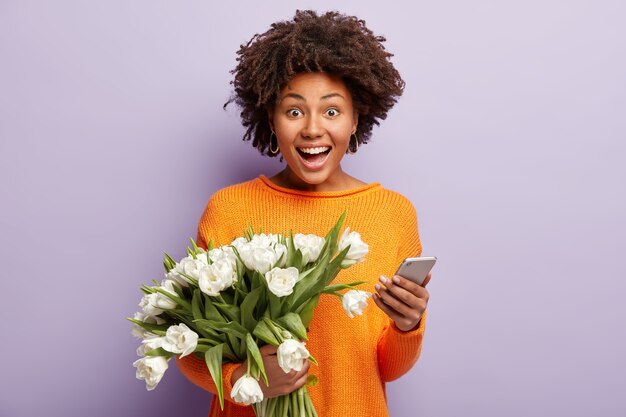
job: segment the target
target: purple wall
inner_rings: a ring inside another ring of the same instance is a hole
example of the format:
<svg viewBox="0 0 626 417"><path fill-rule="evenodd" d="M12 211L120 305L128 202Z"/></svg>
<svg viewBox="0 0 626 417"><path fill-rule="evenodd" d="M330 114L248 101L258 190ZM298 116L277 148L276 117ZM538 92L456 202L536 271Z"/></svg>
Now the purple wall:
<svg viewBox="0 0 626 417"><path fill-rule="evenodd" d="M298 8L341 9L365 19L372 30L388 37L387 46L407 83L406 94L375 133L373 142L345 161L345 170L367 182L377 181L410 197L418 211L424 253L441 259L433 273L427 335L421 360L409 374L388 386L392 416L626 416L625 250L626 58L625 2L619 1L523 1L445 1L402 5L364 0L345 7L335 1L300 2ZM244 142L236 108L223 112L238 46L276 20L293 16L293 2L247 2L231 3L200 1L4 1L0 1L0 164L2 288L0 416L206 416L210 397L171 369L155 392L148 393L134 375L135 343L124 317L136 312L140 285L160 276L163 250L180 256L210 194L221 187L280 169L278 161L265 160Z"/></svg>

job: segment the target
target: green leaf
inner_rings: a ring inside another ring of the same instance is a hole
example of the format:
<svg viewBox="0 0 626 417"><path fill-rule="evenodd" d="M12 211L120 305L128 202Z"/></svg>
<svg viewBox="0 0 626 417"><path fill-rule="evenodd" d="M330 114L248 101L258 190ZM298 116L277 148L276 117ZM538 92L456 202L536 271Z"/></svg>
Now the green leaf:
<svg viewBox="0 0 626 417"><path fill-rule="evenodd" d="M306 385L309 386L313 386L317 385L318 381L318 377L317 376L313 374L309 374L307 377Z"/></svg>
<svg viewBox="0 0 626 417"><path fill-rule="evenodd" d="M276 320L277 323L286 329L294 335L301 340L307 340L307 334L306 329L303 324L301 317L297 313L290 312Z"/></svg>
<svg viewBox="0 0 626 417"><path fill-rule="evenodd" d="M145 352L144 356L162 356L168 358L169 358L175 355L174 353L167 351L161 347Z"/></svg>
<svg viewBox="0 0 626 417"><path fill-rule="evenodd" d="M157 331L166 331L169 326L170 325L164 324L159 325L155 324L145 323L139 320L132 318L125 318L128 320L148 331L152 332Z"/></svg>
<svg viewBox="0 0 626 417"><path fill-rule="evenodd" d="M204 319L204 317L202 313L203 308L202 303L202 294L200 290L199 289L195 289L193 293L191 306L192 304L192 315L194 319Z"/></svg>
<svg viewBox="0 0 626 417"><path fill-rule="evenodd" d="M332 294L345 289L356 289L357 286L366 283L365 281L357 281L359 282L355 282L346 284L341 284L329 285L324 288L322 292L323 293L328 294Z"/></svg>
<svg viewBox="0 0 626 417"><path fill-rule="evenodd" d="M244 237L249 241L250 241L255 233L253 228L251 224L249 223L247 228L244 232Z"/></svg>
<svg viewBox="0 0 626 417"><path fill-rule="evenodd" d="M241 323L249 332L252 332L257 325L257 321L254 317L254 311L257 304L260 296L265 288L259 287L247 294L245 298L240 307Z"/></svg>
<svg viewBox="0 0 626 417"><path fill-rule="evenodd" d="M293 296L293 309L297 310L301 305L305 303L311 298L319 293L321 289L315 291L316 284L324 283L323 275L328 265L330 258L328 254L325 254L314 268L315 269L295 285Z"/></svg>
<svg viewBox="0 0 626 417"><path fill-rule="evenodd" d="M155 292L159 292L160 294L164 295L169 298L176 302L179 305L187 310L191 310L191 306L190 303L180 297L176 295L174 295L167 291L163 289L159 288L155 288Z"/></svg>
<svg viewBox="0 0 626 417"><path fill-rule="evenodd" d="M300 315L302 322L306 329L308 329L312 320L314 310L318 303L320 297L313 297L309 301L302 305L300 311L295 311Z"/></svg>
<svg viewBox="0 0 626 417"><path fill-rule="evenodd" d="M225 335L227 342L227 346L229 346L234 353L235 351L235 356L238 358L237 362L242 362L246 355L245 343L242 344L241 341L242 339L230 333L226 333Z"/></svg>
<svg viewBox="0 0 626 417"><path fill-rule="evenodd" d="M240 322L240 310L238 306L230 304L220 303L214 303L215 306L225 318L229 321L235 321Z"/></svg>
<svg viewBox="0 0 626 417"><path fill-rule="evenodd" d="M222 380L222 371L223 349L224 345L220 344L207 350L205 354L205 361L209 370L211 376L217 388L220 405L222 412L224 408L223 382Z"/></svg>
<svg viewBox="0 0 626 417"><path fill-rule="evenodd" d="M350 249L350 246L348 246L337 255L329 264L325 272L326 277L325 280L325 285L330 284L341 270L341 263Z"/></svg>
<svg viewBox="0 0 626 417"><path fill-rule="evenodd" d="M291 229L289 239L286 239L287 254L286 263L288 265L293 265L293 259L296 251L294 242L293 237L293 232Z"/></svg>
<svg viewBox="0 0 626 417"><path fill-rule="evenodd" d="M246 336L246 346L249 353L250 353L262 375L266 385L270 386L269 385L268 379L265 371L261 353L258 347L251 334L249 332Z"/></svg>
<svg viewBox="0 0 626 417"><path fill-rule="evenodd" d="M337 242L340 230L347 215L347 211L344 211L336 223L331 229L327 235L327 237L331 241L331 245L332 253L336 251Z"/></svg>
<svg viewBox="0 0 626 417"><path fill-rule="evenodd" d="M218 321L206 320L194 320L199 326L206 327L217 330L221 332L229 334L243 340L246 338L247 331L242 325L235 321L231 321L227 323L222 322Z"/></svg>
<svg viewBox="0 0 626 417"><path fill-rule="evenodd" d="M274 319L280 316L283 303L282 297L279 297L275 295L268 290L267 294L268 296L269 302L270 318Z"/></svg>
<svg viewBox="0 0 626 417"><path fill-rule="evenodd" d="M260 320L257 324L252 334L269 345L275 346L279 346L280 344L279 340L276 337L273 331L269 327L265 320Z"/></svg>
<svg viewBox="0 0 626 417"><path fill-rule="evenodd" d="M186 299L183 288L176 283L175 282L172 286L177 296L183 299Z"/></svg>
<svg viewBox="0 0 626 417"><path fill-rule="evenodd" d="M234 305L233 301L234 301L233 293L228 289L223 291L219 294L218 299L221 299L222 303L229 305Z"/></svg>
<svg viewBox="0 0 626 417"><path fill-rule="evenodd" d="M303 255L300 249L297 249L292 260L292 264L289 264L295 267L299 270L302 268Z"/></svg>
<svg viewBox="0 0 626 417"><path fill-rule="evenodd" d="M208 295L204 294L204 305L205 315L206 319L210 320L219 321L225 321L224 318L217 309L214 302Z"/></svg>
<svg viewBox="0 0 626 417"><path fill-rule="evenodd" d="M175 267L176 263L167 253L164 253L164 259L163 263L165 268L166 273L168 273Z"/></svg>
<svg viewBox="0 0 626 417"><path fill-rule="evenodd" d="M191 244L192 244L192 248L194 253L197 254L201 253L201 252L198 248L194 239L192 238L190 238Z"/></svg>

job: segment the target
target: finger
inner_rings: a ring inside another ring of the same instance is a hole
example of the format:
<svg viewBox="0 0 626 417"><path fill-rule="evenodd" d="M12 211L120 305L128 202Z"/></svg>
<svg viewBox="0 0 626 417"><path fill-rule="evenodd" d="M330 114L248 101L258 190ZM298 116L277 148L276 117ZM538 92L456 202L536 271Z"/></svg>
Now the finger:
<svg viewBox="0 0 626 417"><path fill-rule="evenodd" d="M390 293L397 299L412 309L418 308L421 304L421 301L419 297L409 291L383 276L381 276L380 280L385 286L386 290ZM376 287L378 291L379 285Z"/></svg>
<svg viewBox="0 0 626 417"><path fill-rule="evenodd" d="M431 279L431 273L430 271L424 280L424 282L422 284L423 287L427 287L426 286L429 282Z"/></svg>
<svg viewBox="0 0 626 417"><path fill-rule="evenodd" d="M305 385L308 378L308 375L305 374L295 382L295 389L298 389Z"/></svg>
<svg viewBox="0 0 626 417"><path fill-rule="evenodd" d="M405 289L419 298L428 301L429 297L429 293L426 288L417 284L413 282L408 279L398 275L394 275L392 279L393 284Z"/></svg>
<svg viewBox="0 0 626 417"><path fill-rule="evenodd" d="M383 302L379 295L380 294L374 293L372 297L375 303L388 317L397 322L398 321L404 319L398 313Z"/></svg>
<svg viewBox="0 0 626 417"><path fill-rule="evenodd" d="M293 380L297 380L298 379L304 375L308 374L309 368L309 361L307 360L303 360L303 364L301 370L299 371L291 371L294 373L291 375Z"/></svg>
<svg viewBox="0 0 626 417"><path fill-rule="evenodd" d="M375 288L378 292L383 303L388 306L404 318L405 317L409 317L412 313L418 307L412 307L405 304L399 300L385 288L380 285L381 284L376 284Z"/></svg>
<svg viewBox="0 0 626 417"><path fill-rule="evenodd" d="M259 349L262 354L267 356L270 355L275 355L277 351L277 347L273 346L268 344L261 347Z"/></svg>
<svg viewBox="0 0 626 417"><path fill-rule="evenodd" d="M287 376L285 383L290 384L290 385L295 383L304 376L305 377L305 379L308 374L309 368L308 364L308 360L302 360L305 362L303 365L302 369L299 371L293 370L293 369L286 374Z"/></svg>
<svg viewBox="0 0 626 417"><path fill-rule="evenodd" d="M424 287L406 278L399 275L394 275L392 278L392 282L397 285L403 288L421 298L424 293L425 289Z"/></svg>

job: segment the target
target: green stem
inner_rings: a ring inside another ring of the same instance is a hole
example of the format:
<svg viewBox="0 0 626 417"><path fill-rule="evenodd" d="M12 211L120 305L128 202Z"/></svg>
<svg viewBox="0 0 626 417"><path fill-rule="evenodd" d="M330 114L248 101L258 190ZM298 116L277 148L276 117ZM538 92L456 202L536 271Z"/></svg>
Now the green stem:
<svg viewBox="0 0 626 417"><path fill-rule="evenodd" d="M293 417L297 416L298 412L298 410L297 393L295 391L289 394L291 406L289 416Z"/></svg>
<svg viewBox="0 0 626 417"><path fill-rule="evenodd" d="M288 417L289 407L290 402L289 397L290 396L281 396L281 403L282 407L280 417Z"/></svg>
<svg viewBox="0 0 626 417"><path fill-rule="evenodd" d="M268 417L273 416L274 416L274 411L276 407L277 403L277 402L280 397L274 397L269 399L267 414Z"/></svg>
<svg viewBox="0 0 626 417"><path fill-rule="evenodd" d="M306 417L306 414L304 402L303 387L297 390L298 396L299 416L300 417Z"/></svg>

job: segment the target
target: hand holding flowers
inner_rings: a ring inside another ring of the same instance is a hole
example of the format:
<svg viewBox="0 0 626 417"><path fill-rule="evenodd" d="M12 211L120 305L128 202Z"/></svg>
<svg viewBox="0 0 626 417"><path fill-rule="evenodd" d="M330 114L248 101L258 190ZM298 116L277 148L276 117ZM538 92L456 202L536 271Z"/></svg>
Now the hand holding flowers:
<svg viewBox="0 0 626 417"><path fill-rule="evenodd" d="M269 385L261 380L259 384L263 394L263 398L271 398L291 393L303 387L306 383L310 365L308 360L303 360L300 371L292 370L286 373L280 365L277 353L279 348L271 345L266 345L259 348L262 358ZM245 362L233 372L231 380L233 384L246 374L247 361Z"/></svg>
<svg viewBox="0 0 626 417"><path fill-rule="evenodd" d="M317 363L306 348L307 331L320 296L326 294L338 295L349 317L362 314L370 294L356 289L361 282L330 285L340 271L364 260L368 247L357 232L346 230L339 239L339 231L345 217L345 212L325 237L299 234L287 236L254 232L251 228L229 245L213 248L211 242L206 250L197 247L193 240L187 256L177 263L167 253L164 262L167 277L157 286L142 286L144 296L139 304L143 311L129 320L136 324L133 334L143 339L137 353L145 357L136 361L137 378L145 380L148 390L154 389L162 377L172 357L194 354L204 359L217 388L220 404L223 409L222 366L224 362L242 363L232 375L233 388L231 395L234 401L253 406L256 416L269 416L278 413L282 416L317 416L305 385L314 385L318 378L308 375L309 362Z"/></svg>

